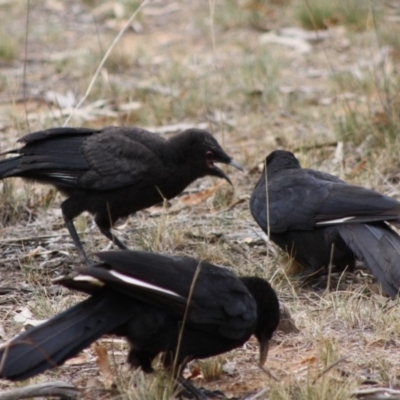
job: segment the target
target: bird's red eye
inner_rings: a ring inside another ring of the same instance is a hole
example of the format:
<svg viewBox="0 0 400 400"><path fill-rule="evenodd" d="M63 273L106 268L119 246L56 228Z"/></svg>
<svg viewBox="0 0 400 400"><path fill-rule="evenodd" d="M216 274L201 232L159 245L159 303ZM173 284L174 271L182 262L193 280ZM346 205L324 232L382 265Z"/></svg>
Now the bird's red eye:
<svg viewBox="0 0 400 400"><path fill-rule="evenodd" d="M209 160L213 160L214 158L214 153L211 151L207 151L206 154L206 158Z"/></svg>

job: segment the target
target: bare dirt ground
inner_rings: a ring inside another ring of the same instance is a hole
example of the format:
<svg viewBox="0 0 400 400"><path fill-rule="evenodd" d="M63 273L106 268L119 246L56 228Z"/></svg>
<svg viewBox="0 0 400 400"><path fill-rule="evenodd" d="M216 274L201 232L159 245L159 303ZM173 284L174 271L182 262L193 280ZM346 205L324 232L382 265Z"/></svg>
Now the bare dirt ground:
<svg viewBox="0 0 400 400"><path fill-rule="evenodd" d="M362 184L399 199L399 105L400 6L395 0L377 5L355 0L337 2L344 7L332 10L329 0L170 1L148 0L96 75L101 60L120 31L141 3L136 1L56 0L37 1L1 0L0 5L0 152L14 147L16 139L29 132L66 123L73 126L138 125L167 136L192 125L211 130L228 152L247 169L245 173L227 169L235 188L210 178L197 181L180 197L171 201L170 208L154 207L131 217L118 226L118 233L131 248L197 257L232 268L239 274L257 274L268 278L291 314L299 332L277 332L266 365L277 381L257 367L257 344L252 340L242 348L212 360L193 363L188 372L196 385L223 391L228 398L267 399L400 399L400 305L383 297L362 265L355 273L331 277L329 288L325 280L311 288L302 288L288 270L289 260L267 241L249 214L248 201L266 154L279 147L295 152L304 166L331 172L355 184ZM4 182L0 199L0 339L5 341L36 320L46 319L84 297L51 285L51 280L72 270L78 259L58 208L62 198L50 188L16 180ZM130 372L125 362L126 348L124 341L106 338L99 343L107 349L112 371L102 357L96 364L96 350L88 349L62 366L21 384L0 381L0 388L9 389L34 383L61 380L81 388L81 398L170 399L159 380ZM110 248L108 241L99 233L90 216L84 214L75 221L85 246L90 253ZM303 29L307 15L314 15L311 26L318 26L320 7L325 12L319 33ZM73 109L87 93L78 109Z"/></svg>

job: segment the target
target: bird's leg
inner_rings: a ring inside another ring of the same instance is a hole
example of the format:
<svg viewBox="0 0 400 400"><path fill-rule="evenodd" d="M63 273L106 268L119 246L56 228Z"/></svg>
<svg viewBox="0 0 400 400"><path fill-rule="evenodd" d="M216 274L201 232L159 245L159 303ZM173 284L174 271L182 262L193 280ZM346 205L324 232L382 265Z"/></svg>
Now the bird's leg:
<svg viewBox="0 0 400 400"><path fill-rule="evenodd" d="M81 242L74 225L72 219L66 216L64 212L62 213L65 224L71 236L79 254L81 258L87 265L91 265L92 263L88 258L85 252Z"/></svg>
<svg viewBox="0 0 400 400"><path fill-rule="evenodd" d="M105 203L106 209L101 212L96 213L95 217L95 221L97 225L101 232L105 236L111 241L119 248L122 250L129 250L129 248L125 245L112 233L111 228L115 220L112 215L113 214L108 203Z"/></svg>
<svg viewBox="0 0 400 400"><path fill-rule="evenodd" d="M98 225L99 228L101 232L102 233L119 248L123 250L129 250L129 248L125 245L113 234L109 228L105 228Z"/></svg>
<svg viewBox="0 0 400 400"><path fill-rule="evenodd" d="M198 389L189 381L181 376L180 376L176 378L176 381L178 385L185 393L186 394L197 400L207 400L210 398Z"/></svg>
<svg viewBox="0 0 400 400"><path fill-rule="evenodd" d="M212 391L202 388L198 389L188 380L181 376L176 379L177 383L183 392L185 392L181 394L186 397L187 396L190 398L197 400L208 400L212 399L227 400L227 399L223 392L219 391L220 390Z"/></svg>

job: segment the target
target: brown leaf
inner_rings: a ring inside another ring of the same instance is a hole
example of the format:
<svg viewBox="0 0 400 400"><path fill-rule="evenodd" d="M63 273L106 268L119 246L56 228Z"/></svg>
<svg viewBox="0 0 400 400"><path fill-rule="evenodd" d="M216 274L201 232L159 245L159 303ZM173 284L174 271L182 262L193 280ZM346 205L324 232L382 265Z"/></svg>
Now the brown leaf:
<svg viewBox="0 0 400 400"><path fill-rule="evenodd" d="M97 357L96 362L99 369L100 374L102 378L105 389L110 389L114 382L114 378L112 370L110 364L107 349L103 346L95 342L92 346L93 351L95 352Z"/></svg>
<svg viewBox="0 0 400 400"><path fill-rule="evenodd" d="M195 193L180 197L180 202L186 205L196 205L201 203L205 201L212 196L223 183L220 183L212 187Z"/></svg>
<svg viewBox="0 0 400 400"><path fill-rule="evenodd" d="M187 379L192 380L199 377L202 377L202 373L200 368L196 366L192 368L190 372L190 375L185 378Z"/></svg>
<svg viewBox="0 0 400 400"><path fill-rule="evenodd" d="M314 356L309 356L311 357L308 357L302 360L301 363L302 365L306 365L315 363L317 360L318 359Z"/></svg>
<svg viewBox="0 0 400 400"><path fill-rule="evenodd" d="M366 159L364 159L357 163L356 165L349 174L349 178L350 176L352 178L358 176L362 170L363 170L367 163Z"/></svg>

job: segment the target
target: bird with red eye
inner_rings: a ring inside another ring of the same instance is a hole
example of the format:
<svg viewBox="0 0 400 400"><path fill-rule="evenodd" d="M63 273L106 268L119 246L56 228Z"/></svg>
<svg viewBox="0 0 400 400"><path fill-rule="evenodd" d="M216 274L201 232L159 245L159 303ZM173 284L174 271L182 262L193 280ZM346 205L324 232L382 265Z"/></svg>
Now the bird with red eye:
<svg viewBox="0 0 400 400"><path fill-rule="evenodd" d="M241 165L234 160L225 153L221 148L214 145L211 141L206 141L205 158L205 164L202 160L203 167L206 166L206 171L204 171L204 175L208 175L215 176L224 179L232 185L233 185L230 179L221 169L217 167L214 163L223 163L232 166L237 169L243 172L244 170ZM198 160L194 159L191 161L194 163ZM197 168L200 169L200 166ZM199 148L200 151L200 145Z"/></svg>
<svg viewBox="0 0 400 400"><path fill-rule="evenodd" d="M230 180L222 170L216 167L213 163L225 163L241 170L241 166L232 159L209 132L198 129L189 129L166 139L159 135L136 127L108 127L100 129L61 127L32 133L20 139L24 146L2 153L15 155L0 161L0 179L15 177L21 177L41 183L54 185L66 198L61 205L62 213L66 226L82 259L90 264L72 220L85 211L94 215L96 224L105 236L121 249L128 248L111 230L113 224L119 219L151 206L166 199L171 199L178 195L190 184L198 179L209 175L225 179L232 184Z"/></svg>

